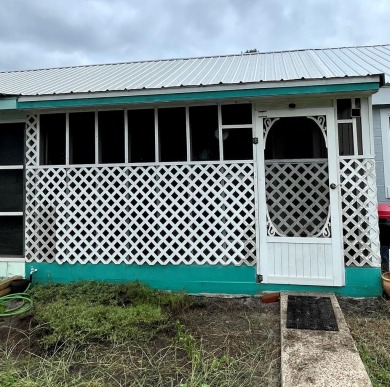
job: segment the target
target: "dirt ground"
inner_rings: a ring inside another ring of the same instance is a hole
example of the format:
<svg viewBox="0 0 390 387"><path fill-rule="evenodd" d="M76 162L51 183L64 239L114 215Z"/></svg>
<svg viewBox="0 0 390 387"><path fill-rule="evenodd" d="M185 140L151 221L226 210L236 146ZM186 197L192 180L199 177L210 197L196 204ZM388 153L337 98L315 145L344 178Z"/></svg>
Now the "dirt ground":
<svg viewBox="0 0 390 387"><path fill-rule="evenodd" d="M100 373L106 367L105 374L116 375L117 383L112 383L102 376L93 375L94 380L101 376L102 383L95 386L188 386L246 386L253 385L280 386L280 348L279 303L262 304L259 298L245 298L198 298L193 307L176 316L177 322L182 326L184 342L177 344L178 331L173 327L162 332L150 342L142 347L136 346L132 349L116 346L92 343L85 358L80 363L79 354L71 355L78 359L67 367L67 372L76 370L84 379L93 378L87 375L84 364L88 364L89 372L92 364L96 364L96 368L100 368ZM42 333L42 328L34 325L33 313L24 316L0 320L0 342L13 350L3 352L0 357L0 377L2 367L10 358L15 360L14 368L18 368L18 362L25 364L31 362L31 353L36 358L51 359L50 364L58 362L57 353L53 359L46 349L38 344ZM61 381L61 385L73 387L71 380L76 375L68 375L69 380ZM107 364L113 357L115 352L115 366ZM127 373L132 375L133 381L129 383ZM28 375L29 369L19 374Z"/></svg>
<svg viewBox="0 0 390 387"><path fill-rule="evenodd" d="M204 385L239 386L280 386L280 339L279 302L263 304L260 298L247 297L239 298L199 298L195 306L177 316L177 321L185 331L186 338L191 338L190 342L175 351L172 346L178 330L170 328L151 341L145 348L137 349L123 357L123 364L116 364L117 382L106 386L131 386L135 385L172 386L200 386ZM0 342L3 349L0 358L0 373L8 355L20 362L28 353L47 358L48 354L39 344L39 338L42 333L41 328L34 326L33 315L31 313L21 317L0 320ZM390 318L390 302L380 298L355 299L345 298L337 298L360 350L364 350L360 343L365 343L366 331L363 325L378 326L378 319L386 324L382 329L387 329ZM104 345L98 347L100 359L88 357L84 360L89 363L89 373L94 360L98 368L107 367L106 373L114 372L107 363L107 355L114 350ZM144 362L146 358L136 359L142 353L148 357L153 373L161 375L157 378L155 374L153 379L146 375L148 366L142 366L142 372L134 368L126 368L130 354L136 364ZM196 354L203 358L200 363L194 370L194 359L189 358L188 351L190 346L194 346ZM224 364L216 371L210 368L216 359L224 359ZM120 374L127 372L139 378L139 384L135 379L131 382ZM75 367L70 364L68 370L75 369L83 378L83 364ZM375 386L386 385L381 382L387 376L379 375ZM102 376L102 383L92 385L102 386L109 382ZM200 375L198 379L190 379L195 371ZM213 380L215 384L202 384L204 380ZM68 386L78 385L65 382L60 385ZM13 350L7 352L4 345ZM159 355L158 362L151 363ZM375 358L375 353L367 355ZM121 358L118 351L117 361ZM224 376L224 372L232 375Z"/></svg>

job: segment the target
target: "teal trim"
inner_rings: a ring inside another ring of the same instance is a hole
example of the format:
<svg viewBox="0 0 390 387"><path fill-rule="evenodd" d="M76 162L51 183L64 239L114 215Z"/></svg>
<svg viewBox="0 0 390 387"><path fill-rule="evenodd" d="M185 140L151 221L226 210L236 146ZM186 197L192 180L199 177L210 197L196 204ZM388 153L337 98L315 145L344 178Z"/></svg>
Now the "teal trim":
<svg viewBox="0 0 390 387"><path fill-rule="evenodd" d="M151 266L147 265L105 264L69 264L65 263L61 265L56 263L26 263L26 276L28 276L32 267L39 270L34 274L34 283L66 283L84 280L98 280L112 282L140 281L149 285L154 288L176 291L182 290L194 294L206 293L223 294L239 294L254 295L262 292L275 291L290 291L333 292L341 295L353 297L374 297L382 294L380 274L380 268L346 268L346 287L305 286L266 284L256 283L256 269L252 267L241 266L199 265L157 265Z"/></svg>
<svg viewBox="0 0 390 387"><path fill-rule="evenodd" d="M15 97L9 98L11 97L7 97L1 98L0 96L0 110L13 110L17 108L17 98Z"/></svg>
<svg viewBox="0 0 390 387"><path fill-rule="evenodd" d="M224 91L211 91L201 92L143 95L116 97L88 98L80 99L69 99L47 100L17 102L17 109L66 108L75 107L82 107L108 105L129 104L156 103L187 101L216 100L224 99L266 97L290 95L319 94L327 93L356 92L369 91L373 92L378 90L380 85L378 82L370 82L366 83L330 84L324 85L292 87L284 87L253 89L230 90Z"/></svg>

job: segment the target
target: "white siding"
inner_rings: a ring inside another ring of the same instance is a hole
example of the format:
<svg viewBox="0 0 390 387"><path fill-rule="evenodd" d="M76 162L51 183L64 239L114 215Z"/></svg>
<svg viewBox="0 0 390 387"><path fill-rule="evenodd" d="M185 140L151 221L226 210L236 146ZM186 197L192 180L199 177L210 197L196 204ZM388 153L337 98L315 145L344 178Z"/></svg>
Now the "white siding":
<svg viewBox="0 0 390 387"><path fill-rule="evenodd" d="M386 199L385 192L385 186L384 163L383 145L382 138L381 120L380 113L380 106L373 106L373 122L374 136L374 140L376 167L377 190L378 192L378 202L390 202L390 199ZM390 157L388 154L387 157Z"/></svg>

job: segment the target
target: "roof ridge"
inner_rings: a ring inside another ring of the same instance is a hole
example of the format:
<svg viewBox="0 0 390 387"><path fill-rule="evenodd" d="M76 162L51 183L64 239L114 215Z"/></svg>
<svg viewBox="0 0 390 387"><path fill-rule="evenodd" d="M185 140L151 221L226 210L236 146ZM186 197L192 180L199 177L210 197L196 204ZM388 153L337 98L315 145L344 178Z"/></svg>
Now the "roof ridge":
<svg viewBox="0 0 390 387"><path fill-rule="evenodd" d="M100 67L107 66L114 66L135 64L159 62L165 62L182 60L184 61L200 59L223 58L241 56L251 56L273 54L292 53L296 52L317 51L323 51L347 49L364 48L383 47L390 46L390 42L386 44L367 45L347 46L338 47L318 48L297 49L287 50L282 50L258 52L250 52L248 53L244 52L237 54L212 55L189 57L183 57L159 59L139 60L124 62L105 63L95 64L90 64L66 66L49 67L45 68L30 69L18 70L0 71L0 74L25 73L54 70L58 70L80 68Z"/></svg>

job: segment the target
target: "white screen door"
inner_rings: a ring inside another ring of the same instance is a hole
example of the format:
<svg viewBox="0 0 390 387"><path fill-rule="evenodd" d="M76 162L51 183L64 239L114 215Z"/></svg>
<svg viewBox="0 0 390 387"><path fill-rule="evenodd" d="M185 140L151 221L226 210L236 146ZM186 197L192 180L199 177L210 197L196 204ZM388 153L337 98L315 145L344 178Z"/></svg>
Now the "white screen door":
<svg viewBox="0 0 390 387"><path fill-rule="evenodd" d="M263 113L257 119L257 128L259 139L257 156L259 179L259 211L260 251L258 273L262 275L265 283L330 286L342 286L344 282L344 264L342 254L342 238L340 225L337 150L333 109L296 109L285 111L275 111Z"/></svg>

